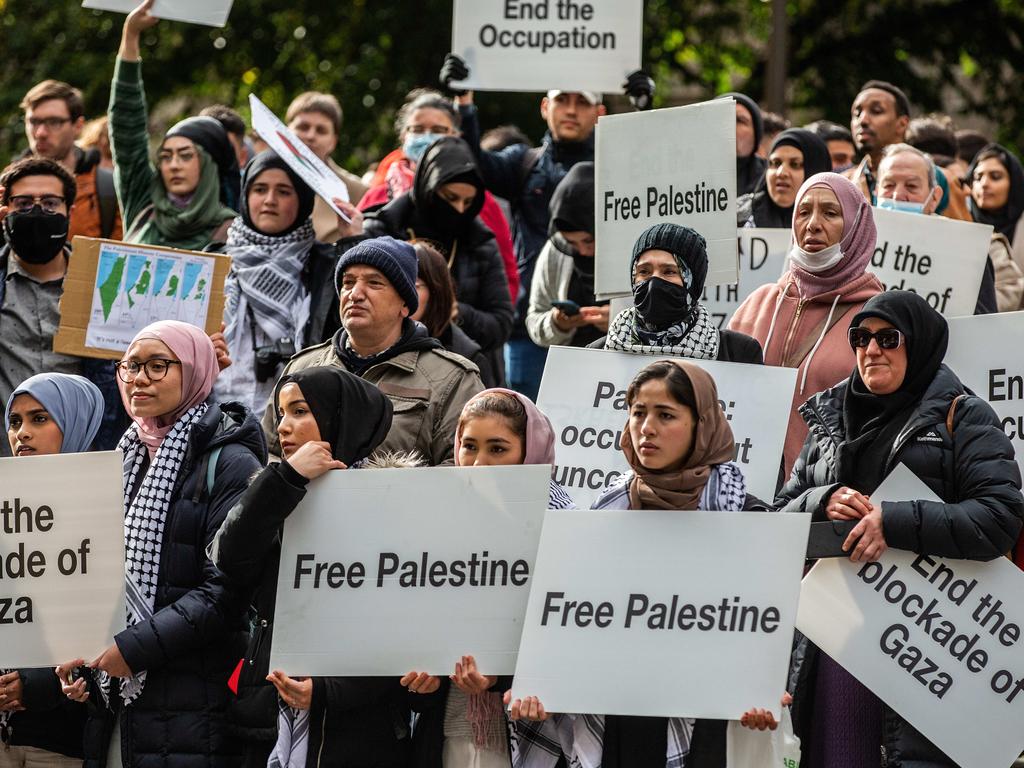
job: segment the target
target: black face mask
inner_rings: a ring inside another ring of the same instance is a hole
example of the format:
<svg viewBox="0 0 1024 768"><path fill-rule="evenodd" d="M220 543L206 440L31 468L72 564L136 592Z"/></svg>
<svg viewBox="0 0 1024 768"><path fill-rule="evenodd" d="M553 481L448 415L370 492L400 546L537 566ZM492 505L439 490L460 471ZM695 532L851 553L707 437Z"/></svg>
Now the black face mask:
<svg viewBox="0 0 1024 768"><path fill-rule="evenodd" d="M3 226L6 239L19 259L29 264L46 264L59 254L67 241L69 221L66 215L46 213L37 205L28 211L11 213L4 219Z"/></svg>
<svg viewBox="0 0 1024 768"><path fill-rule="evenodd" d="M634 306L646 325L653 330L665 330L673 325L686 321L692 312L693 307L690 294L686 288L658 277L651 277L633 287Z"/></svg>

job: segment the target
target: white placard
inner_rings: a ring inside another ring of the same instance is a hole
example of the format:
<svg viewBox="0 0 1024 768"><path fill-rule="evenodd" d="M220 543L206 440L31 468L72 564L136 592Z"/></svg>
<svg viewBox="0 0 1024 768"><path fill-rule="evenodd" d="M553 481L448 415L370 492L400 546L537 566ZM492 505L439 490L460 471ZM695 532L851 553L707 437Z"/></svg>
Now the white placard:
<svg viewBox="0 0 1024 768"><path fill-rule="evenodd" d="M234 0L156 0L150 13L158 18L217 27L223 27L226 23ZM84 0L82 8L113 11L123 13L130 13L140 4L138 0Z"/></svg>
<svg viewBox="0 0 1024 768"><path fill-rule="evenodd" d="M932 307L948 318L973 315L985 269L992 230L992 226L950 219L942 216L927 216L874 208L873 213L877 231L876 247L868 270L876 275L886 288L912 290L927 298Z"/></svg>
<svg viewBox="0 0 1024 768"><path fill-rule="evenodd" d="M581 507L589 507L607 487L629 469L618 443L629 418L624 392L635 375L645 366L671 356L635 355L621 352L555 346L549 349L537 402L550 419L555 432L557 464L554 477ZM769 502L774 498L797 373L796 369L724 362L687 359L714 377L720 400L736 440L736 460L745 475L749 492Z"/></svg>
<svg viewBox="0 0 1024 768"><path fill-rule="evenodd" d="M965 386L990 403L1000 420L1003 430L1014 446L1017 461L1024 474L1024 363L1021 359L1021 352L1024 348L1024 312L1013 312L953 318L949 320L949 345L944 361L957 375Z"/></svg>
<svg viewBox="0 0 1024 768"><path fill-rule="evenodd" d="M762 707L780 715L780 698L785 687L810 515L747 512L551 510L545 519L513 686L513 697L538 696L547 710L556 712L737 719L751 707Z"/></svg>
<svg viewBox="0 0 1024 768"><path fill-rule="evenodd" d="M330 676L400 676L412 670L448 676L461 656L472 653L484 674L511 674L514 666L541 524L548 503L550 467L545 465L491 467L391 469L331 472L310 484L308 494L285 523L270 666L293 675Z"/></svg>
<svg viewBox="0 0 1024 768"><path fill-rule="evenodd" d="M124 526L121 451L102 452L0 459L0 668L53 666L80 657L90 661L111 645L114 635L125 628L124 588L125 584Z"/></svg>
<svg viewBox="0 0 1024 768"><path fill-rule="evenodd" d="M627 75L641 67L642 51L643 0L454 0L452 50L464 59L470 71L470 79L452 84L457 87L474 90L514 91L583 90L620 92Z"/></svg>
<svg viewBox="0 0 1024 768"><path fill-rule="evenodd" d="M349 202L348 190L343 181L317 156L253 93L249 97L253 128L281 158L294 171L340 216L346 221L350 221L349 217L334 204L333 197Z"/></svg>
<svg viewBox="0 0 1024 768"><path fill-rule="evenodd" d="M600 117L596 133L595 237L596 241L595 287L598 298L628 294L632 290L629 266L634 244L641 233L653 224L668 222L689 226L706 238L709 261L706 285L737 283L735 103L732 99L720 99L688 106Z"/></svg>
<svg viewBox="0 0 1024 768"><path fill-rule="evenodd" d="M1024 747L1024 647L1022 642L1024 574L1004 557L985 563L925 556L890 548L877 563L854 563L845 558L821 559L803 581L796 628L964 768L1000 768L1011 765ZM939 499L901 463L872 495L872 502Z"/></svg>
<svg viewBox="0 0 1024 768"><path fill-rule="evenodd" d="M738 283L705 287L702 301L719 329L726 329L732 316L747 297L762 285L777 282L783 273L792 238L791 230L771 228L739 228L738 233L739 265Z"/></svg>
<svg viewBox="0 0 1024 768"><path fill-rule="evenodd" d="M161 320L177 320L202 328L207 327L215 262L209 255L153 249L142 245L100 242L91 308L85 338L85 346L106 349L127 349L139 331L151 323Z"/></svg>

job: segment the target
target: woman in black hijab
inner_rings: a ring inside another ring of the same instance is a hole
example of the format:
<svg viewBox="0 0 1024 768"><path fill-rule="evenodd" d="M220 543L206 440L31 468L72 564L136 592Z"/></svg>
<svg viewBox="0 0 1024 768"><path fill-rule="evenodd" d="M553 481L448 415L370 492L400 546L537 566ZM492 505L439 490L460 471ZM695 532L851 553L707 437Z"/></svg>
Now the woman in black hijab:
<svg viewBox="0 0 1024 768"><path fill-rule="evenodd" d="M767 169L752 193L740 196L737 201L738 227L750 226L764 228L791 228L795 199L799 189L805 180L818 173L831 171L831 161L827 146L824 141L811 131L793 127L781 132L772 143L768 159Z"/></svg>
<svg viewBox="0 0 1024 768"><path fill-rule="evenodd" d="M511 331L513 312L504 265L493 234L477 217L484 204L484 186L473 154L466 142L459 138L448 136L436 140L427 150L417 166L412 190L365 216L364 232L371 237L387 235L403 240L426 240L446 257L455 284L458 310L455 321L469 337L479 344L499 382L504 382L504 362L502 348Z"/></svg>
<svg viewBox="0 0 1024 768"><path fill-rule="evenodd" d="M737 177L736 192L738 196L750 193L763 175L767 162L756 154L762 140L764 129L762 114L758 104L747 95L736 92L724 93L720 98L734 98L736 105L737 142L737 154L736 159ZM752 142L748 134L753 131Z"/></svg>
<svg viewBox="0 0 1024 768"><path fill-rule="evenodd" d="M295 680L277 672L268 677L270 648L279 564L282 525L306 494L307 484L330 470L363 467L391 429L393 405L374 385L337 367L315 367L297 371L280 378L274 393L283 461L268 466L254 480L225 520L212 546L211 559L238 588L255 591L253 604L258 614L245 658L240 665L236 697L229 710L229 718L245 746L244 766L264 768L273 751L282 765L305 764L296 751L303 748L333 764L404 766L411 741L393 727L395 712L408 712L406 691L394 678L321 678ZM350 711L336 712L331 702L359 700L359 706ZM309 741L288 738L308 727ZM356 757L364 747L378 762ZM389 734L387 739L377 740L379 734Z"/></svg>
<svg viewBox="0 0 1024 768"><path fill-rule="evenodd" d="M989 144L978 153L969 167L966 178L971 187L971 196L968 203L971 214L976 222L993 225L996 234L1005 237L1009 245L1011 257L1024 270L1024 194L1024 167L1014 154L998 144Z"/></svg>
<svg viewBox="0 0 1024 768"><path fill-rule="evenodd" d="M948 340L947 322L918 293L888 290L870 299L853 319L848 333L858 364L848 380L813 397L799 409L811 430L790 478L775 502L783 511L811 513L815 520L857 521L843 545L853 561L876 561L889 546L930 556L988 561L1004 554L1016 543L1024 515L1020 473L1012 446L990 405L966 390L953 371L942 363ZM792 715L808 768L877 764L881 747L915 765L951 767L955 764L834 662L801 637L801 648L794 652L790 680L797 680ZM870 496L900 462L922 480L942 501L873 502Z"/></svg>

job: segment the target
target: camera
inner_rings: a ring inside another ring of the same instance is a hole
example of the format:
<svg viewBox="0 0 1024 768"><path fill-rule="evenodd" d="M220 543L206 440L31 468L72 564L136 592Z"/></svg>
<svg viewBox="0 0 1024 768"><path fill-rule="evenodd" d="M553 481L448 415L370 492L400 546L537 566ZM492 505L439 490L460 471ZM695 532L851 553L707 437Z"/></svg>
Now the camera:
<svg viewBox="0 0 1024 768"><path fill-rule="evenodd" d="M256 380L262 383L276 376L278 367L296 354L296 350L293 340L288 338L280 338L271 344L254 348Z"/></svg>

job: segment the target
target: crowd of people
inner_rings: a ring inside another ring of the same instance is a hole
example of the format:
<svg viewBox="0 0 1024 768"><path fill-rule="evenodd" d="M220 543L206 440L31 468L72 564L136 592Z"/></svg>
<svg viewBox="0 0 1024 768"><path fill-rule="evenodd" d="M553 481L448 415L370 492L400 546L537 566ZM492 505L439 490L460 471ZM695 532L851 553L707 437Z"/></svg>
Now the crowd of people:
<svg viewBox="0 0 1024 768"><path fill-rule="evenodd" d="M826 120L795 128L742 93L722 94L736 103L737 226L792 230L786 272L746 297L725 329L716 327L703 300L709 255L703 235L680 223L655 223L637 238L628 262L633 304L616 314L595 293L595 129L606 110L600 92L551 90L539 102L547 133L536 148L512 125L482 136L473 95L450 86L468 75L467 63L451 53L442 62L438 89L415 89L397 115L395 150L361 176L334 164L343 110L330 93L300 93L287 110L286 124L345 184L350 200L334 200L341 217L226 106L212 106L151 137L139 37L158 23L147 0L124 22L106 116L86 124L82 96L71 84L48 80L30 88L22 103L28 150L1 173L0 390L7 433L0 455L16 458L119 448L123 453L127 626L98 658L69 660L55 669L8 669L0 652L0 768L69 767L188 768L353 766L576 768L725 766L726 721L548 712L536 696L510 699L511 679L488 674L470 654L452 658L451 676L293 678L269 667L282 529L317 477L348 469L557 463L555 430L535 403L548 348L557 345L613 350L652 358L628 386L620 448L630 470L602 493L592 508L801 512L819 520L857 521L842 547L853 562L878 560L889 547L935 556L985 561L1008 555L1024 568L1024 500L1014 449L992 409L943 364L949 334L946 320L915 292L885 290L869 269L876 242L874 207L990 224L994 229L975 314L1018 310L1024 306L1024 167L1011 151L940 116L914 117L908 96L889 82L870 80L853 98L849 130ZM214 334L178 321L159 321L140 330L117 363L53 352L72 238L79 235L229 255L222 329ZM797 632L783 703L791 709L806 768L941 768L956 764L856 678ZM713 377L691 359L797 368L776 496L760 500L749 492ZM942 501L873 502L874 491L900 462L913 471ZM655 82L638 71L623 86L635 109L650 109ZM777 726L765 709L753 709L735 718L760 730ZM570 493L551 480L549 508L576 508Z"/></svg>

